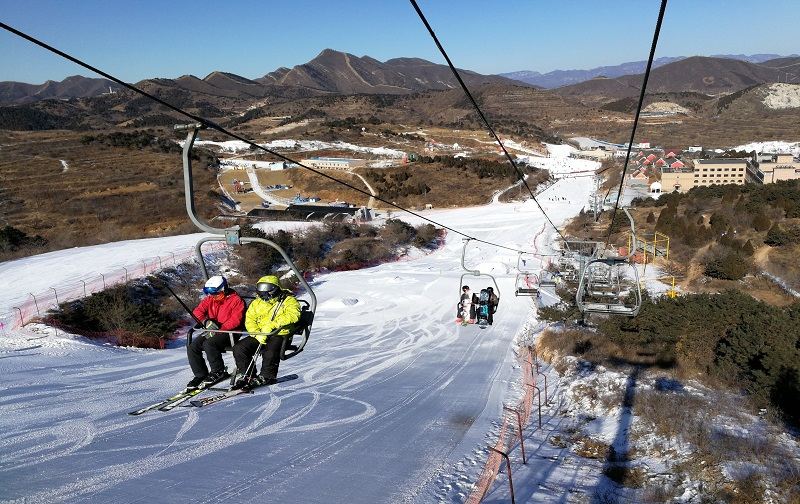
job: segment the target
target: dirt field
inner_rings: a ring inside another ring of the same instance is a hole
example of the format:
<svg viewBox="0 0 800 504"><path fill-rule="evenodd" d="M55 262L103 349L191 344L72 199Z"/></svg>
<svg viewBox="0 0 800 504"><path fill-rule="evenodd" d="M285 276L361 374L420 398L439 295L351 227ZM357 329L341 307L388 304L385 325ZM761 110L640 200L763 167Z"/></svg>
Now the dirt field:
<svg viewBox="0 0 800 504"><path fill-rule="evenodd" d="M149 148L135 149L81 143L83 133L52 131L39 133L25 132L0 132L0 215L3 225L11 225L29 234L39 234L49 240L51 249L134 238L169 235L193 230L186 216L183 195L181 154L157 152ZM215 185L215 174L195 165L197 208L208 217L216 212L217 201L207 194Z"/></svg>

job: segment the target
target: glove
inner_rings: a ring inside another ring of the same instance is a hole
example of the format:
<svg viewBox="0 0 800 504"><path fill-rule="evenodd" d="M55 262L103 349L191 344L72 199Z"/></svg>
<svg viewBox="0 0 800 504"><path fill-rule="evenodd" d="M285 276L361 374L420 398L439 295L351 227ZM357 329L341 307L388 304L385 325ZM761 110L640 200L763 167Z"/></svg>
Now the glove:
<svg viewBox="0 0 800 504"><path fill-rule="evenodd" d="M204 329L218 330L220 327L214 320L210 319L207 319L203 324Z"/></svg>
<svg viewBox="0 0 800 504"><path fill-rule="evenodd" d="M257 334L252 336L261 344L265 344L268 338L268 334ZM277 328L272 325L274 324L269 324L262 328L260 332L263 333L272 333Z"/></svg>

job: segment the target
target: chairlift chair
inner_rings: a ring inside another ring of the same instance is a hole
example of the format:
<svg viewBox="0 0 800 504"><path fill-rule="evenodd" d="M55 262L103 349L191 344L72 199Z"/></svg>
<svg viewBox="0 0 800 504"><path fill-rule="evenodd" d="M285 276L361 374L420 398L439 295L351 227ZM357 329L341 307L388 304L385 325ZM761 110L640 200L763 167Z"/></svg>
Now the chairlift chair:
<svg viewBox="0 0 800 504"><path fill-rule="evenodd" d="M538 295L540 282L538 276L528 269L527 263L523 264L523 252L519 252L518 257L517 268L518 272L515 281L515 296L527 296L532 297Z"/></svg>
<svg viewBox="0 0 800 504"><path fill-rule="evenodd" d="M187 137L183 147L183 166L185 201L187 213L190 219L201 231L209 233L215 236L200 238L195 247L195 254L199 265L205 278L209 278L208 269L202 251L202 245L208 242L223 242L231 246L238 246L250 243L261 243L270 247L278 252L301 283L310 300L297 299L301 306L301 312L299 320L290 327L289 335L280 335L283 339L280 355L280 360L286 360L302 352L309 339L317 304L316 296L307 281L283 248L271 241L263 238L251 237L242 237L239 225L228 228L215 228L200 219L197 215L195 209L191 156L191 150L197 138L199 131L207 127L200 123L185 125L175 125L175 131L188 131ZM268 333L250 333L243 331L225 331L204 329L205 332L222 332L230 334L232 347L234 342L233 334L253 335L277 335L278 330ZM293 342L294 337L300 337L300 342ZM187 344L191 343L191 337L188 337Z"/></svg>
<svg viewBox="0 0 800 504"><path fill-rule="evenodd" d="M625 256L614 255L605 250L598 253L598 257L589 261L581 271L580 280L576 295L576 303L579 309L584 315L595 313L618 315L633 317L637 315L642 305L641 289L638 272L632 259L636 248L636 240L634 222L627 208L622 208L630 221L632 245ZM632 271L633 283L629 289L622 289L623 270ZM626 302L626 298L630 298L632 293L633 302Z"/></svg>
<svg viewBox="0 0 800 504"><path fill-rule="evenodd" d="M465 272L460 276L459 295L460 297L464 283L464 278L468 276L475 277L489 277L494 285L495 293L499 299L500 297L500 290L495 278L491 274L483 273L479 270L472 270L466 267L465 262L465 254L468 243L471 239L465 237L462 252L461 265Z"/></svg>

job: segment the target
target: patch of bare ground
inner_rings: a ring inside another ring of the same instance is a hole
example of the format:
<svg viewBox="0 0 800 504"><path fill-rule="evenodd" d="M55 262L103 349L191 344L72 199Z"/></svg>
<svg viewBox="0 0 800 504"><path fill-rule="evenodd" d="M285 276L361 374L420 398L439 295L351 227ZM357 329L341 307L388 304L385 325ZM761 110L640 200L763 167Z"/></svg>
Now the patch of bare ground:
<svg viewBox="0 0 800 504"><path fill-rule="evenodd" d="M578 455L590 459L606 459L603 474L620 486L634 489L634 502L656 503L667 502L680 496L690 496L693 502L727 502L734 503L800 502L800 446L797 439L786 432L781 421L766 410L757 410L746 397L735 391L724 388L711 388L683 376L679 369L644 369L637 375L634 388L624 391L630 383L632 367L613 365L631 356L617 346L587 348L587 341L596 341L590 330L545 331L536 343L537 355L553 364L562 376L562 384L568 392L569 401L561 410L576 418L571 427L551 437L550 444L569 449ZM624 402L630 405L632 417L624 455L615 453L606 440L597 438L595 426L588 426L598 418L617 415Z"/></svg>
<svg viewBox="0 0 800 504"><path fill-rule="evenodd" d="M367 204L370 197L343 186L325 177L303 169L291 169L285 171L286 177L293 186L291 190L285 191L275 191L281 197L292 197L298 192L305 196L317 196L326 201L343 201L360 206ZM351 185L369 193L368 189L360 179L353 174L337 170L321 170L321 172L335 179Z"/></svg>

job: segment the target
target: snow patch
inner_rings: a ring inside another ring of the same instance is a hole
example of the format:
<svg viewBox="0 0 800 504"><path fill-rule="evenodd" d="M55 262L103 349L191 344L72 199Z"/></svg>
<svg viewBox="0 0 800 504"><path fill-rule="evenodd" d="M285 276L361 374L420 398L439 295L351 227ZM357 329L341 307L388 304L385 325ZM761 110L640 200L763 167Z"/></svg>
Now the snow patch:
<svg viewBox="0 0 800 504"><path fill-rule="evenodd" d="M69 168L69 164L64 160L59 160L62 165L62 173L67 172Z"/></svg>
<svg viewBox="0 0 800 504"><path fill-rule="evenodd" d="M755 151L758 153L766 152L775 153L790 153L795 157L800 156L800 142L776 141L767 141L763 142L754 142L734 147L733 150L750 152Z"/></svg>
<svg viewBox="0 0 800 504"><path fill-rule="evenodd" d="M684 107L672 102L653 102L644 108L643 112L647 113L668 114L688 114L691 112Z"/></svg>
<svg viewBox="0 0 800 504"><path fill-rule="evenodd" d="M326 142L314 140L306 140L278 139L266 143L258 144L262 147L273 150L281 149L285 150L306 151L327 150L325 149L346 150L379 156L383 156L395 158L402 158L406 152L385 147L371 147L361 146L342 141L330 142ZM237 140L224 141L220 142L212 141L203 141L201 140L194 143L199 146L216 147L223 152L236 153L250 151L250 144ZM183 141L178 143L183 146Z"/></svg>
<svg viewBox="0 0 800 504"><path fill-rule="evenodd" d="M767 93L762 102L767 108L774 109L781 109L796 108L800 107L800 84L774 83L767 88Z"/></svg>

